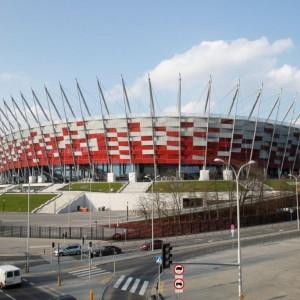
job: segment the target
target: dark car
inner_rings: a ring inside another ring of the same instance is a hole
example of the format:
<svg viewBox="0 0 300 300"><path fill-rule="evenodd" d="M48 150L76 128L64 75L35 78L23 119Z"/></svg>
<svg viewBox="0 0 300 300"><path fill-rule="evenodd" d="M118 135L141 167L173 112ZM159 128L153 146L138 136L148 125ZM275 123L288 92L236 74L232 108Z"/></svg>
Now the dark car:
<svg viewBox="0 0 300 300"><path fill-rule="evenodd" d="M103 246L103 247L95 249L93 249L93 252L94 256L105 256L117 254L121 254L122 253L122 249L116 246Z"/></svg>
<svg viewBox="0 0 300 300"><path fill-rule="evenodd" d="M152 248L152 243L153 242L147 242L143 243L140 247L140 250L151 250ZM153 248L156 249L161 249L163 245L163 241L161 240L154 240L153 246L154 246Z"/></svg>

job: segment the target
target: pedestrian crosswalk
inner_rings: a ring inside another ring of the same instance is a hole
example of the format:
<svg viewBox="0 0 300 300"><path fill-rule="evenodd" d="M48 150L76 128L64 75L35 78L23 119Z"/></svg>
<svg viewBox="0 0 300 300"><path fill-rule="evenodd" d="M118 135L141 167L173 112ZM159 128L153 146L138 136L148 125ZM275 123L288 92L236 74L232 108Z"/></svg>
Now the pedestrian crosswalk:
<svg viewBox="0 0 300 300"><path fill-rule="evenodd" d="M85 269L81 269L68 272L70 274L74 276L76 276L80 278L88 277L94 277L102 275L112 273L110 272L105 270L94 266L95 267L91 267L91 269L87 268Z"/></svg>
<svg viewBox="0 0 300 300"><path fill-rule="evenodd" d="M139 278L127 277L125 275L121 275L115 283L113 287L117 289L121 289L123 291L128 291L133 294L136 293L137 293L141 296L143 296L145 293L149 284L149 281L145 280L143 281L140 279Z"/></svg>

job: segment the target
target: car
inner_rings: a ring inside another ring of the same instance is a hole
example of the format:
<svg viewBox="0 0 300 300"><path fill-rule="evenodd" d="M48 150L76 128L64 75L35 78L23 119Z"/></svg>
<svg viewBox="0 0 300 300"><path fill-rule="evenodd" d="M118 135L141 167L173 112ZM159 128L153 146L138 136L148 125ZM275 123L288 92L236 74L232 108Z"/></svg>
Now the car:
<svg viewBox="0 0 300 300"><path fill-rule="evenodd" d="M63 246L59 248L59 250L56 248L54 251L54 255L57 256L61 256L76 255L80 255L81 253L81 245L79 244L70 244L72 245Z"/></svg>
<svg viewBox="0 0 300 300"><path fill-rule="evenodd" d="M112 245L110 246L105 246L98 248L93 249L93 255L96 256L105 256L117 254L121 254L122 253L122 249L116 246L112 246Z"/></svg>
<svg viewBox="0 0 300 300"><path fill-rule="evenodd" d="M140 250L151 250L152 246L152 242L150 241L151 242L147 242L143 243L140 247ZM152 248L157 249L162 249L163 243L163 241L161 240L154 240L153 246L155 246Z"/></svg>
<svg viewBox="0 0 300 300"><path fill-rule="evenodd" d="M20 268L17 267L13 265L1 265L0 268L0 288L3 288L9 286L17 285L21 285L22 281L21 272Z"/></svg>

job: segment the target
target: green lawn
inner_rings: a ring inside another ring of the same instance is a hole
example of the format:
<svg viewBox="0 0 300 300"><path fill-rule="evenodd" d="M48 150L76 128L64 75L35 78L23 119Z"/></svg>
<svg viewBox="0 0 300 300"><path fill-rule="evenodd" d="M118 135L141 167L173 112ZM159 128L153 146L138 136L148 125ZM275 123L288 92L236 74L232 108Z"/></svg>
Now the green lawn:
<svg viewBox="0 0 300 300"><path fill-rule="evenodd" d="M69 184L65 186L65 187L60 190L65 191L70 191L68 190L75 191L89 191L91 190L93 192L109 192L109 188L111 192L115 192L119 190L123 185L123 183L115 182L111 183L101 182L86 183L82 183L78 182L80 183L71 183L71 185L69 188Z"/></svg>
<svg viewBox="0 0 300 300"><path fill-rule="evenodd" d="M28 208L27 200L28 198L27 194L21 194L17 193L11 194L5 193L0 196L0 211L13 212L27 212ZM54 197L57 194L30 194L30 211L38 207L42 204Z"/></svg>
<svg viewBox="0 0 300 300"><path fill-rule="evenodd" d="M235 182L231 181L216 181L213 180L209 181L185 181L163 182L156 182L154 185L154 192L213 192L217 191L219 192L224 191L235 190ZM148 192L152 192L152 187L148 188Z"/></svg>
<svg viewBox="0 0 300 300"><path fill-rule="evenodd" d="M295 191L295 184L294 180L284 179L269 179L264 182L264 183L269 186L275 190L291 191Z"/></svg>

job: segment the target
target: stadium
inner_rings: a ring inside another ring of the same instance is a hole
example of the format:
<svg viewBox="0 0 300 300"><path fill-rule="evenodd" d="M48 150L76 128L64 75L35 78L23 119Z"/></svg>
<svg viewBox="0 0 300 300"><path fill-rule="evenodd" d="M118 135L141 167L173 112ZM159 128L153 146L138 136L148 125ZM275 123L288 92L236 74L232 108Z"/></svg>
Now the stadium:
<svg viewBox="0 0 300 300"><path fill-rule="evenodd" d="M211 82L209 82L205 104L201 115L186 115L181 112L181 100L179 96L177 107L177 113L172 115L156 115L152 96L151 83L149 78L150 112L148 116L134 115L131 110L124 82L122 79L124 98L124 116L113 117L110 113L98 80L99 102L99 114L92 115L78 82L77 87L80 103L81 117L76 116L69 100L61 84L60 89L64 111L59 110L46 87L45 92L47 103L43 104L32 89L35 109L31 107L22 93L19 101L12 98L10 102L4 101L0 112L1 116L0 123L1 138L0 147L0 170L2 183L51 182L64 182L80 180L106 181L111 182L118 180L140 181L147 175L154 177L174 177L182 179L192 179L209 180L211 171L221 173L223 166L214 161L216 157L224 160L225 165L236 167L250 160L254 160L266 177L280 177L291 172L299 172L299 155L300 129L295 120L285 121L293 110L294 102L289 108L283 120L278 120L280 96L276 100L267 119L260 119L258 112L254 117L254 112L259 110L261 90L257 94L249 116L239 116L235 108L239 91L238 84L232 99L229 111L226 115L210 114ZM227 172L223 172L224 179L229 179L232 175L227 168ZM83 109L87 112L84 116Z"/></svg>

